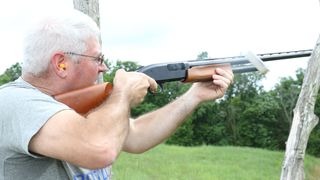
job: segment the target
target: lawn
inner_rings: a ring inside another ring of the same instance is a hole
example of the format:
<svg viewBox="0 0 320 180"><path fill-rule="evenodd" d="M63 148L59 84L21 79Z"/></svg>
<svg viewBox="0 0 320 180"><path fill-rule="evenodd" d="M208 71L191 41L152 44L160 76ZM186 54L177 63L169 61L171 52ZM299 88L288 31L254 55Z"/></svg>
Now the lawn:
<svg viewBox="0 0 320 180"><path fill-rule="evenodd" d="M119 180L176 180L180 179L187 180L206 180L210 179L225 180L276 180L280 178L281 168L284 156L284 152L272 151L262 149L242 147L226 147L212 146L190 147L186 147L161 145L143 154L137 155L122 153L119 158L113 166L113 175L114 179ZM311 180L320 179L320 159L310 156L306 156L305 163L306 180Z"/></svg>

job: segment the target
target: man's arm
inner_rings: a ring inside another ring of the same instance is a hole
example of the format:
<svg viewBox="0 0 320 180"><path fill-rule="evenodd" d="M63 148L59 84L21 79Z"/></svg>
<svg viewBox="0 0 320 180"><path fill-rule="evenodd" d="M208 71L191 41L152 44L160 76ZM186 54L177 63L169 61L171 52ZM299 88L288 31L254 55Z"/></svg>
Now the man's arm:
<svg viewBox="0 0 320 180"><path fill-rule="evenodd" d="M34 153L66 161L75 165L86 168L93 169L105 167L111 164L116 158L122 149L123 143L127 136L129 127L129 113L131 107L141 102L146 94L148 88L156 89L156 82L144 74L132 72L125 72L121 70L117 72L114 82L114 87L113 91L105 103L100 106L96 109L89 113L87 117L84 117L71 110L61 111L48 120L35 136L31 140L29 146L29 150Z"/></svg>
<svg viewBox="0 0 320 180"><path fill-rule="evenodd" d="M135 153L140 153L145 151L153 147L162 142L172 134L186 118L201 102L205 101L212 100L222 97L229 86L232 82L233 76L230 66L222 69L219 68L215 70L215 73L212 77L213 81L208 82L204 82L194 83L192 87L183 95L176 100L169 104L157 110L144 115L140 117L135 120L131 121L129 133L124 145L124 151Z"/></svg>

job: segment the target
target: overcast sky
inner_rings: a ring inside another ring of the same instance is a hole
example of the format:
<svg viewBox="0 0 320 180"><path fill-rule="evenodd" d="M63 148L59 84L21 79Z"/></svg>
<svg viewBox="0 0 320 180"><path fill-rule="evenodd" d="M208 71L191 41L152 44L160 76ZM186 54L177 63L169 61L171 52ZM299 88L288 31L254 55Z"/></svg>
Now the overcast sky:
<svg viewBox="0 0 320 180"><path fill-rule="evenodd" d="M143 65L154 63L195 59L200 52L207 51L210 57L236 56L242 52L249 50L257 54L271 52L297 50L314 48L315 43L319 35L320 29L319 16L320 8L318 0L225 0L221 1L215 0L163 0L159 1L145 0L116 0L112 1L100 0L101 29L102 33L103 50L109 60L131 60ZM40 17L44 12L53 10L58 11L73 8L72 0L12 0L2 2L0 9L0 20L1 24L0 45L1 50L0 73L22 59L21 50L21 40L25 26L30 20ZM268 64L270 71L264 84L270 89L280 76L292 76L298 67L306 67L307 58L303 59L291 60Z"/></svg>

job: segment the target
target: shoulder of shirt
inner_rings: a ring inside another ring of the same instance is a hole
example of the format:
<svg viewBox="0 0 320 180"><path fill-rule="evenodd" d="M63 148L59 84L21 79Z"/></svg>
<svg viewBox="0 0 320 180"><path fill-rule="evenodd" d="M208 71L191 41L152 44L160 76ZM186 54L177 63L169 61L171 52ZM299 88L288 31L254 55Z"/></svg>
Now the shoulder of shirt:
<svg viewBox="0 0 320 180"><path fill-rule="evenodd" d="M14 81L9 82L0 86L0 90L6 88L12 87L23 88L36 89L36 88L27 82L25 81L20 77Z"/></svg>

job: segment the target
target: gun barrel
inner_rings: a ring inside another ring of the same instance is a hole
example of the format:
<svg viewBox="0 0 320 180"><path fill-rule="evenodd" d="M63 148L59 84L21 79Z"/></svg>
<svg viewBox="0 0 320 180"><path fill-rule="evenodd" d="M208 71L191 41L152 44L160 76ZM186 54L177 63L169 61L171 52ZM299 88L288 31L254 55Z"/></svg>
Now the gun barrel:
<svg viewBox="0 0 320 180"><path fill-rule="evenodd" d="M286 52L270 53L263 54L257 55L262 59L260 60L266 61L270 61L279 60L295 58L307 57L311 56L313 50L311 49L307 49L309 50L290 51Z"/></svg>
<svg viewBox="0 0 320 180"><path fill-rule="evenodd" d="M187 61L190 67L217 64L226 64L237 65L250 63L247 57L245 56L233 56L235 57L231 57L217 58L211 59L197 60ZM257 56L263 61L265 62L269 61L280 60L295 58L307 57L311 55L312 51L312 49L307 49L309 50L290 51L273 53L258 54Z"/></svg>
<svg viewBox="0 0 320 180"><path fill-rule="evenodd" d="M235 56L233 57L216 58L212 59L196 60L188 61L186 62L190 67L203 66L215 64L231 64L233 68L233 72L236 73L241 73L248 72L257 71L257 67L253 66L251 61L249 61L248 56ZM270 61L296 58L307 57L311 55L312 53L312 48L307 50L289 51L284 52L268 53L255 55L264 62Z"/></svg>

